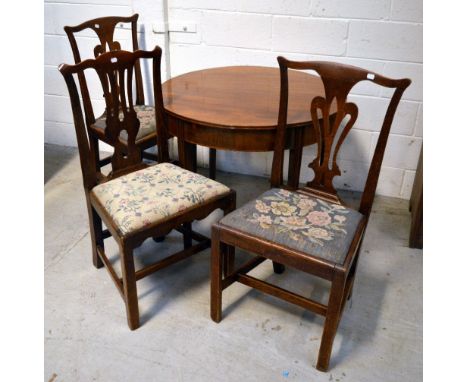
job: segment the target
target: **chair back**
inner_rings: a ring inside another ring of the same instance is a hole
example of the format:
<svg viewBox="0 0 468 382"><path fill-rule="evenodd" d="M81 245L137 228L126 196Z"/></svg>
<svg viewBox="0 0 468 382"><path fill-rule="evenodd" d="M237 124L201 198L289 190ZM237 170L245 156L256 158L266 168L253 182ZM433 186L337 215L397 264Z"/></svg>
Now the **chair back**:
<svg viewBox="0 0 468 382"><path fill-rule="evenodd" d="M158 150L160 157L160 161L168 161L168 146L166 124L164 119L160 64L162 51L157 45L153 51L145 51L139 50L131 52L121 50L107 52L100 55L95 59L89 59L74 65L63 64L58 67L66 82L70 97L76 133L85 188L90 189L98 183L102 174L96 170L95 158L92 154L89 137L91 133L88 125L84 123L83 113L80 102L80 98L74 76L84 74L84 70L95 70L102 86L103 95L106 107L106 125L104 133L108 141L114 149L111 162L112 166L111 176L136 167L141 164L141 152L135 143L140 123L134 109L132 86L134 69L139 59L151 59L153 64L153 89L155 98L156 120L158 139ZM126 142L122 140L121 135L124 131L127 136Z"/></svg>
<svg viewBox="0 0 468 382"><path fill-rule="evenodd" d="M99 39L100 43L94 47L94 59L105 52L112 51L121 50L121 46L119 42L114 40L114 35L115 29L118 24L127 23L131 24L132 44L132 50L135 51L139 49L138 42L137 29L138 13L129 17L113 16L98 18L86 21L76 26L65 26L64 29L68 37L72 50L75 63L76 64L82 61L75 34L89 28L94 31ZM91 124L95 122L95 118L91 104L89 92L87 85L85 74L78 75L87 124ZM145 104L141 69L138 61L135 66L136 104L141 105Z"/></svg>
<svg viewBox="0 0 468 382"><path fill-rule="evenodd" d="M390 100L381 129L368 174L359 210L365 217L370 214L384 154L392 122L398 105L404 91L412 82L408 79L391 79L358 67L331 62L301 62L288 60L283 57L278 57L280 69L281 87L277 134L272 167L271 185L278 188L283 182L283 166L287 121L288 99L288 70L313 70L321 77L326 95L313 98L311 102L311 118L318 147L316 158L308 165L314 172L314 178L307 183L304 190L318 197L334 202L341 202L333 185L333 177L341 175L337 160L337 155L346 137L353 126L358 116L358 108L356 104L347 101L348 94L355 85L362 81L369 81L386 88L393 88L394 92Z"/></svg>

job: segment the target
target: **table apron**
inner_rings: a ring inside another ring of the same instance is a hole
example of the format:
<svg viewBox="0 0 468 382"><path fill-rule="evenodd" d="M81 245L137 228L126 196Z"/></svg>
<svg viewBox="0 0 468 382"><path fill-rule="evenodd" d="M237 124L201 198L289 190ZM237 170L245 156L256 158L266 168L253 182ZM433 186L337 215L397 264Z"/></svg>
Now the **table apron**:
<svg viewBox="0 0 468 382"><path fill-rule="evenodd" d="M177 137L185 142L216 149L225 150L251 152L260 152L273 151L275 138L276 129L264 129L230 128L213 127L186 121L172 116L168 116L168 126L170 134ZM316 142L315 135L311 123L305 125L303 146L307 146ZM292 130L297 127L289 127L286 142L286 150L292 147Z"/></svg>

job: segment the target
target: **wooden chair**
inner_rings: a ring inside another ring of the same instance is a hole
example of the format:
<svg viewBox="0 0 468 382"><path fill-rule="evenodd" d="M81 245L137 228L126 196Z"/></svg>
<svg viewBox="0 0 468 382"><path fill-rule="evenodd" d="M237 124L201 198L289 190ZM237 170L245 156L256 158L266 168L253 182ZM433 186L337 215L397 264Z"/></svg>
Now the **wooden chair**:
<svg viewBox="0 0 468 382"><path fill-rule="evenodd" d="M235 208L235 192L222 184L168 163L168 136L163 104L160 67L161 49L157 47L152 51L112 51L74 65L62 64L59 68L66 82L70 96L78 145L91 233L93 262L97 269L105 265L126 304L128 324L131 330L139 328L139 316L136 281L152 273L209 247L210 239L191 230L191 222L196 219L202 219L219 207L226 213ZM106 176L96 169L96 165L89 125L85 124L74 74L79 75L89 68L95 70L102 85L107 110L105 136L115 149L111 159L112 171ZM159 163L149 166L141 161L141 152L136 143L140 123L133 105L132 82L135 67L140 59L152 59L152 65L157 124ZM147 238L164 236L174 228L183 233L184 250L137 271L134 264L133 251ZM120 251L122 278L118 277L104 251L104 239L111 236L117 241ZM129 138L124 143L120 138L124 130ZM192 238L200 243L192 246ZM103 230L102 221L108 229Z"/></svg>
<svg viewBox="0 0 468 382"><path fill-rule="evenodd" d="M118 41L114 41L114 35L115 29L118 24L131 24L132 46L133 51L138 50L137 28L138 14L135 14L129 17L113 16L98 18L86 21L76 26L65 26L64 29L68 37L76 64L82 61L75 34L89 28L94 31L101 42L94 49L94 58L108 51L112 51L121 50L121 45ZM136 96L134 108L140 121L140 127L136 141L137 146L142 152L142 157L153 161L157 161L157 155L143 151L157 145L157 135L154 115L155 111L154 106L146 105L143 88L143 83L140 65L137 61L134 71L135 83L135 92ZM78 76L86 119L93 142L93 154L99 159L99 154L98 141L100 140L110 145L113 145L104 132L106 129L106 112L96 119L93 110L85 74L80 72ZM107 165L111 160L111 155L99 161L99 167ZM126 143L127 137L124 132L120 138L124 145Z"/></svg>
<svg viewBox="0 0 468 382"><path fill-rule="evenodd" d="M247 204L226 216L212 227L211 302L211 317L216 323L222 319L222 291L236 281L305 308L326 317L316 368L324 372L328 369L333 342L346 301L351 296L361 244L370 214L386 145L395 112L404 91L412 81L408 79L393 80L360 68L329 62L294 62L279 56L281 79L281 89L277 136L272 167L271 184L273 188ZM383 122L358 211L349 208L340 199L332 183L334 177L341 174L336 162L337 154L346 136L355 122L358 114L357 105L346 101L348 94L354 85L366 79L384 87L395 89ZM313 125L318 144L317 156L310 166L316 175L304 188L287 190L281 187L283 182L283 160L288 100L288 69L303 70L315 70L322 78L326 97L315 97L310 104ZM248 275L250 271L266 259L274 260L275 273L281 273L286 265L331 281L330 293L327 305L311 300ZM258 255L233 271L234 258L233 247L238 247ZM227 276L223 278L221 270L223 262L227 262Z"/></svg>

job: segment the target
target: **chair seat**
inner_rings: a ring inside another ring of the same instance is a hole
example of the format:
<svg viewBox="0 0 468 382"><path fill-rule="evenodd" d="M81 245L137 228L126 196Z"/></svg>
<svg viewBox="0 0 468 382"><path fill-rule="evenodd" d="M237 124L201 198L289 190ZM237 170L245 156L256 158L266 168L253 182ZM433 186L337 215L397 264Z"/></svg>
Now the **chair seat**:
<svg viewBox="0 0 468 382"><path fill-rule="evenodd" d="M292 192L282 189L273 188L252 201L221 219L220 223L246 233L281 245L311 255L342 265L363 215L356 211L337 204L329 203L317 198L296 192Z"/></svg>
<svg viewBox="0 0 468 382"><path fill-rule="evenodd" d="M136 139L136 141L140 140L152 134L156 135L156 131L155 110L154 106L144 105L134 105L134 109L140 122L140 124ZM104 131L106 126L106 113L97 118L95 123L94 123L93 127ZM126 141L128 137L126 131L122 131L120 137ZM123 118L123 114L124 113L120 112L118 117Z"/></svg>
<svg viewBox="0 0 468 382"><path fill-rule="evenodd" d="M96 186L91 192L108 213L123 235L129 234L146 226L161 222L196 206L204 203L220 195L228 193L230 189L222 184L195 173L188 171L169 163L160 163L120 177Z"/></svg>

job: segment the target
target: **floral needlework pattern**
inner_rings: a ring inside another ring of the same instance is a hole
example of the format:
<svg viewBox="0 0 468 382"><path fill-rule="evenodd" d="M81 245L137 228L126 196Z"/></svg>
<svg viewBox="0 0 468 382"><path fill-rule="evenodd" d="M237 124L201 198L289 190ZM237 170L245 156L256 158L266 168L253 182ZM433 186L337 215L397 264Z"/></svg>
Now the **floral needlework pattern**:
<svg viewBox="0 0 468 382"><path fill-rule="evenodd" d="M273 194L256 201L255 207L256 211L249 220L252 222L257 222L263 229L273 229L278 231L288 233L290 240L298 240L302 237L303 239L312 241L321 246L327 241L332 240L337 233L346 234L345 224L349 210L340 205L328 203L319 199L312 199L307 196L285 190L279 190Z"/></svg>
<svg viewBox="0 0 468 382"><path fill-rule="evenodd" d="M350 244L362 215L358 212L338 204L334 204L306 195L281 189L273 189L268 191L255 200L221 220L222 223L284 245L296 249L334 261L341 261Z"/></svg>
<svg viewBox="0 0 468 382"><path fill-rule="evenodd" d="M154 106L144 105L134 105L134 109L140 122L140 124L136 140L143 138L152 133L156 132L155 110ZM106 122L106 114L104 114L96 120L95 126L104 130ZM121 136L123 139L127 139L127 134L125 131L121 131ZM123 118L123 113L121 112L119 116L121 118Z"/></svg>
<svg viewBox="0 0 468 382"><path fill-rule="evenodd" d="M124 235L149 225L166 220L172 216L228 192L229 188L217 182L200 175L191 172L169 163L161 163L129 174L99 185L94 188L92 192L110 215Z"/></svg>

